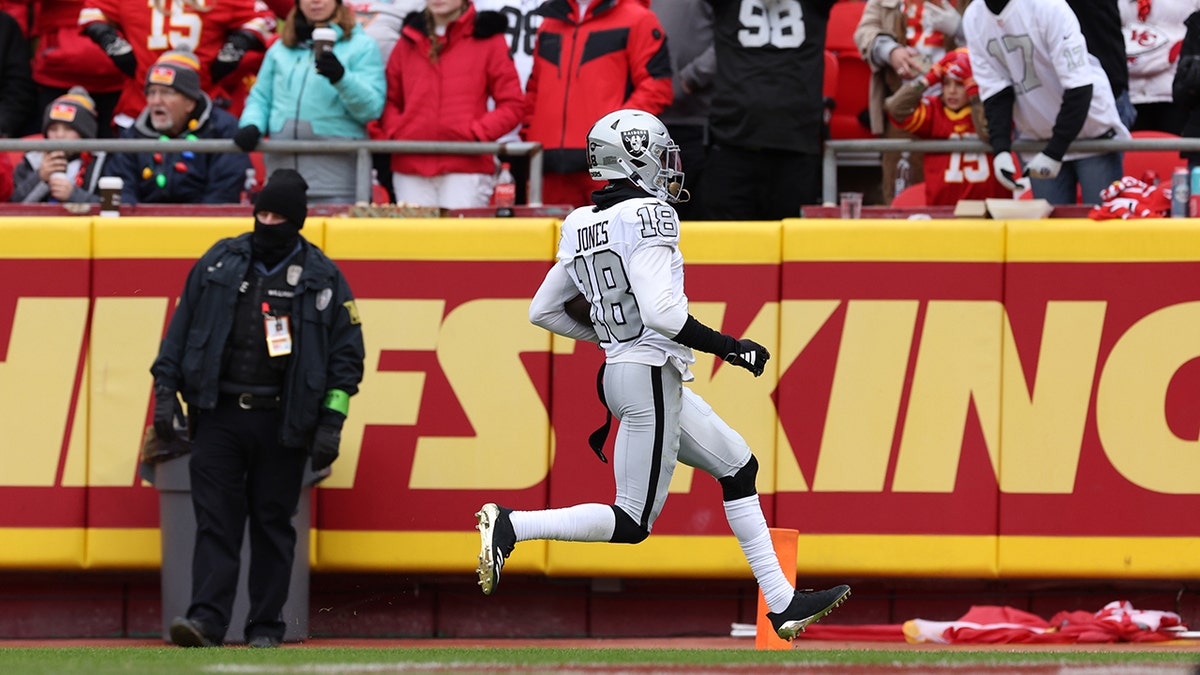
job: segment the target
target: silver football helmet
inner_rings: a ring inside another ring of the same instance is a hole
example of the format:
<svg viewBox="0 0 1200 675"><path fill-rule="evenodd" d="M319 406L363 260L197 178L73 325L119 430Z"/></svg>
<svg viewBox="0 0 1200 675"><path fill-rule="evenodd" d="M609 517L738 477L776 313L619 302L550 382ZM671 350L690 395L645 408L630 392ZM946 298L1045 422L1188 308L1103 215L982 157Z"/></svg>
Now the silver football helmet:
<svg viewBox="0 0 1200 675"><path fill-rule="evenodd" d="M683 202L688 200L689 194L683 187L685 175L681 168L679 147L672 141L664 124L655 116L640 110L626 109L610 113L599 119L588 132L588 159L591 178L598 180L613 180L628 179L647 193L668 202Z"/></svg>

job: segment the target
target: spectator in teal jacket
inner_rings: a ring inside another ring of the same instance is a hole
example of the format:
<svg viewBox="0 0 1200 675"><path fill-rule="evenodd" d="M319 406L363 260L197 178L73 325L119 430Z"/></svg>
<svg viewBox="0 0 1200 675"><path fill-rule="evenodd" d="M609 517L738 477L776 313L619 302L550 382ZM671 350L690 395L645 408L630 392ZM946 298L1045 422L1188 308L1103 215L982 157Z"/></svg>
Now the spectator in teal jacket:
<svg viewBox="0 0 1200 675"><path fill-rule="evenodd" d="M264 133L274 140L338 140L367 138L366 124L381 117L386 95L384 68L378 45L356 23L354 12L337 0L299 0L282 27L281 38L268 50L246 103L234 141L247 153L255 149ZM300 154L268 153L263 156L268 175L281 168L297 169L309 185L309 203L352 203L355 199L355 154ZM316 27L332 28L337 37L332 49L315 58L311 34Z"/></svg>

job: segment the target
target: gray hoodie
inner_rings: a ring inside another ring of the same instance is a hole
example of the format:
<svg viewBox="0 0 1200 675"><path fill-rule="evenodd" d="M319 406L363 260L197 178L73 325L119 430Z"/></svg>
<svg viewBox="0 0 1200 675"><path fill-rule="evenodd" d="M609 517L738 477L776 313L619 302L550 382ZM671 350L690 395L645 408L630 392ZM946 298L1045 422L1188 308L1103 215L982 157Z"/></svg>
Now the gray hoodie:
<svg viewBox="0 0 1200 675"><path fill-rule="evenodd" d="M665 31L674 75L674 102L658 116L668 127L680 125L703 125L707 123L713 78L716 68L716 58L713 46L713 9L706 0L653 0L650 8L657 16ZM682 86L686 81L692 93L685 93Z"/></svg>

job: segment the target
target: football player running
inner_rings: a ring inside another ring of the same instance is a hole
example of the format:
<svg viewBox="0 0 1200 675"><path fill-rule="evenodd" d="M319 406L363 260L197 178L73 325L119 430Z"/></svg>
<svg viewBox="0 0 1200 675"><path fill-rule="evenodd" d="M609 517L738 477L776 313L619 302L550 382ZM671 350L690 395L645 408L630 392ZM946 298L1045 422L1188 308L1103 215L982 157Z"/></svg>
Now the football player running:
<svg viewBox="0 0 1200 675"><path fill-rule="evenodd" d="M478 573L484 594L495 592L506 559L519 541L539 539L623 543L643 542L663 508L676 462L706 471L721 483L725 514L771 610L768 615L779 637L790 639L841 604L851 593L847 584L819 591L797 591L788 581L775 554L755 486L758 463L744 439L683 383L692 380L693 349L708 352L759 377L771 355L761 344L716 332L689 315L679 243L679 218L671 204L687 200L678 148L659 119L641 110L621 110L601 117L588 133L588 159L592 178L609 182L591 196L595 206L577 208L563 220L556 264L550 269L530 305L530 321L559 335L600 344L606 353L602 393L608 409L620 420L612 459L617 491L614 504L586 503L559 509L515 511L489 502L476 514L482 543Z"/></svg>

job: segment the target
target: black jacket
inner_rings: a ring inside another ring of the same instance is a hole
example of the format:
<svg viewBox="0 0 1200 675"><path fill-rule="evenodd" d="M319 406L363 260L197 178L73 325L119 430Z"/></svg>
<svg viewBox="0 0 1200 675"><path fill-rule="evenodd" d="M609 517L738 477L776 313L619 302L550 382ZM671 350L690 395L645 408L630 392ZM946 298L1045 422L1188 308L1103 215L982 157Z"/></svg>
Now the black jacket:
<svg viewBox="0 0 1200 675"><path fill-rule="evenodd" d="M29 45L22 34L20 24L7 13L0 10L0 137L7 136L19 137L38 130L34 118L35 85L31 74Z"/></svg>
<svg viewBox="0 0 1200 675"><path fill-rule="evenodd" d="M202 204L239 203L250 163L246 153L194 153L189 151L166 153L144 151L111 153L103 175L122 177L124 184L121 197L123 204L154 203L179 203ZM174 138L178 140L193 136L198 139L231 139L238 130L238 119L226 111L215 106L208 95L204 93L192 115L197 124L193 131L186 127ZM119 137L133 139L159 139L162 135L151 127L148 107L143 109L132 126L119 132ZM161 174L165 183L160 187L156 181Z"/></svg>
<svg viewBox="0 0 1200 675"><path fill-rule="evenodd" d="M1187 29L1182 45L1176 72L1173 83L1173 99L1175 104L1185 108L1189 113L1181 133L1184 138L1200 138L1200 10L1190 15L1185 21ZM1180 155L1189 160L1189 166L1200 166L1200 152L1185 152Z"/></svg>
<svg viewBox="0 0 1200 675"><path fill-rule="evenodd" d="M364 350L361 327L350 288L335 263L311 243L301 237L305 258L304 267L294 292L291 320L293 347L281 397L283 402L283 419L279 441L286 447L307 447L318 421L322 401L328 389L339 389L355 395L363 374ZM251 232L240 236L219 241L202 256L190 271L180 300L151 369L157 385L180 391L188 405L206 410L216 407L223 351L232 326L239 288L251 262Z"/></svg>

